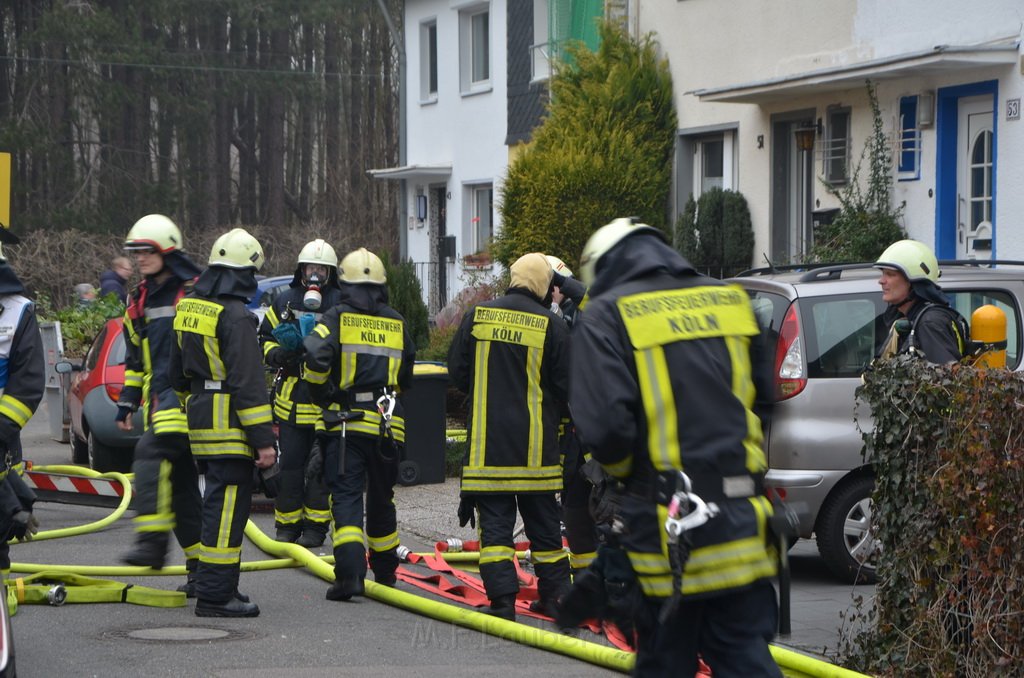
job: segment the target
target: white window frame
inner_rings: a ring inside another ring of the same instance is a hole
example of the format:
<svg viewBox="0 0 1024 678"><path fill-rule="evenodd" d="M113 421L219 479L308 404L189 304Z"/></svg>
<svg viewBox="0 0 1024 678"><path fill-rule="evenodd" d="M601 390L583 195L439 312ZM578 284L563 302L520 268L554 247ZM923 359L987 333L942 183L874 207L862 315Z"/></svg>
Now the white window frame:
<svg viewBox="0 0 1024 678"><path fill-rule="evenodd" d="M694 146L692 172L693 180L691 190L693 195L696 200L709 188L704 186L704 168L706 164L705 149L708 144L714 142L721 142L722 152L722 179L720 187L724 190L736 190L735 153L735 132L731 130L725 130L720 132L694 137L692 142Z"/></svg>
<svg viewBox="0 0 1024 678"><path fill-rule="evenodd" d="M490 3L484 3L460 10L459 17L460 90L463 95L468 95L491 91L491 70L494 62L491 56L493 31L491 27ZM474 80L474 68L477 64L475 59L477 50L475 28L476 18L486 13L487 37L484 53L486 61L486 77Z"/></svg>
<svg viewBox="0 0 1024 678"><path fill-rule="evenodd" d="M832 185L844 185L850 180L850 156L852 145L852 109L847 106L831 106L826 109L826 120L825 139L822 150L823 173L826 181ZM845 116L846 120L845 137L840 138L836 136L835 122L836 116ZM833 171L838 167L840 172Z"/></svg>
<svg viewBox="0 0 1024 678"><path fill-rule="evenodd" d="M420 103L433 103L437 101L440 75L438 68L437 37L437 22L436 17L420 22ZM433 51L431 48L430 38L431 28L434 35ZM431 91L431 77L432 73L435 80Z"/></svg>
<svg viewBox="0 0 1024 678"><path fill-rule="evenodd" d="M467 225L466 242L470 245L466 252L472 254L480 253L487 249L495 235L494 224L494 193L493 182L468 184L465 186ZM481 242L481 228L480 219L484 218L480 215L479 201L485 192L489 193L489 209L486 219L488 223L487 229L490 235L486 238L486 242Z"/></svg>

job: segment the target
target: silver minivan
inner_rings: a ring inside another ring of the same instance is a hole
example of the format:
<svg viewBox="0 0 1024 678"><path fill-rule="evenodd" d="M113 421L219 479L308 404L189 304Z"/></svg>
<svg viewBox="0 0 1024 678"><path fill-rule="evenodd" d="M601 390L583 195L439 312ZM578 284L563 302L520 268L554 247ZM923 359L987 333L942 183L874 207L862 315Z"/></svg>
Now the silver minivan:
<svg viewBox="0 0 1024 678"><path fill-rule="evenodd" d="M817 267L756 269L733 279L749 292L759 322L769 338L775 387L776 405L766 441L769 469L765 485L777 492L798 515L800 538L816 537L819 551L830 570L846 582L863 583L874 582L877 545L871 530L871 494L875 483L871 463L862 456L863 441L858 429L867 430L871 425L869 411L855 411L855 393L863 372L888 334L877 270L867 263ZM1007 368L1021 369L1021 327L1024 302L1024 262L992 262L960 261L939 263L943 274L938 282L967 320L975 309L988 303L1006 312L1008 341Z"/></svg>

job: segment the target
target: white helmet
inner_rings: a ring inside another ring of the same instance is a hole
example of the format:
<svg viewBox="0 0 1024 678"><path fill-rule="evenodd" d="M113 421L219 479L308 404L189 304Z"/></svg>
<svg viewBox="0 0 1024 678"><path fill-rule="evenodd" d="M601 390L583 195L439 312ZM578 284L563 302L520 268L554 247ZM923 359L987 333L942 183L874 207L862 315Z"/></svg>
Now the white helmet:
<svg viewBox="0 0 1024 678"><path fill-rule="evenodd" d="M124 249L129 250L147 249L151 248L162 254L166 254L179 249L184 245L179 227L169 218L159 214L150 214L139 219L131 228L124 242Z"/></svg>
<svg viewBox="0 0 1024 678"><path fill-rule="evenodd" d="M910 282L927 279L936 282L941 275L936 257L931 248L919 241L907 239L892 244L883 252L874 265L875 268L895 269L902 273Z"/></svg>
<svg viewBox="0 0 1024 678"><path fill-rule="evenodd" d="M573 277L573 271L560 259L552 255L545 255L553 271L565 277Z"/></svg>
<svg viewBox="0 0 1024 678"><path fill-rule="evenodd" d="M591 235L583 249L580 262L581 266L581 280L588 288L593 284L598 261L611 249L623 239L637 233L649 232L657 235L664 241L666 236L659 230L646 224L636 223L632 217L616 219L610 223L598 229Z"/></svg>
<svg viewBox="0 0 1024 678"><path fill-rule="evenodd" d="M348 283L357 284L386 284L387 280L384 265L378 256L364 248L360 248L344 256L340 264L341 274L341 280Z"/></svg>
<svg viewBox="0 0 1024 678"><path fill-rule="evenodd" d="M328 243L322 239L316 239L303 246L298 255L297 262L298 265L307 264L315 264L327 266L330 268L337 268L338 264L338 257L333 247Z"/></svg>
<svg viewBox="0 0 1024 678"><path fill-rule="evenodd" d="M258 271L266 261L261 244L252 235L242 228L235 228L219 237L213 244L208 264L238 269L254 268Z"/></svg>

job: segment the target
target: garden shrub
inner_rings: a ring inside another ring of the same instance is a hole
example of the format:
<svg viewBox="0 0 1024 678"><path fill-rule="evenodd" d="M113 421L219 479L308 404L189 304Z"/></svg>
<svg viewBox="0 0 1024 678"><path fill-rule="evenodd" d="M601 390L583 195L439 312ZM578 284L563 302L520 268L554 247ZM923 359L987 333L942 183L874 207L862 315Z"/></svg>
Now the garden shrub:
<svg viewBox="0 0 1024 678"><path fill-rule="evenodd" d="M428 311L423 301L422 290L412 262L408 261L396 265L390 263L386 255L383 259L386 269L389 304L403 316L407 328L416 344L418 360L428 359L420 356L419 351L427 347L430 340L429 331Z"/></svg>
<svg viewBox="0 0 1024 678"><path fill-rule="evenodd" d="M695 201L691 195L677 223L676 230L676 248L699 270L717 278L729 277L751 267L754 247L754 233L747 201L740 193L713 187L704 193Z"/></svg>
<svg viewBox="0 0 1024 678"><path fill-rule="evenodd" d="M64 357L70 359L82 359L103 325L108 319L123 316L125 309L125 305L112 294L99 299L87 306L69 306L58 309L54 308L51 299L43 293L36 301L37 315L40 322L60 322L60 326L64 350Z"/></svg>
<svg viewBox="0 0 1024 678"><path fill-rule="evenodd" d="M533 143L510 165L499 205L503 227L490 247L495 258L506 266L521 255L535 250L555 254L575 269L584 244L592 232L617 217L634 216L655 227L666 229L665 216L671 181L671 160L677 125L672 100L672 84L666 61L658 58L655 44L649 36L638 43L609 22L601 26L601 46L593 53L580 44L570 48L572 58L557 71L551 79L551 102L546 120L534 130Z"/></svg>

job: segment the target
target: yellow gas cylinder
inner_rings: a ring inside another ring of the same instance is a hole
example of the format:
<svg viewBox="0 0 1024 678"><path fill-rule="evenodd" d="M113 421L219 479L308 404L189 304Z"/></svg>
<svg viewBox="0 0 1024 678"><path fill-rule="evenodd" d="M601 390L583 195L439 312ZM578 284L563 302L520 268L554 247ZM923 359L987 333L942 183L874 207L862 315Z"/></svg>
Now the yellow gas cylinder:
<svg viewBox="0 0 1024 678"><path fill-rule="evenodd" d="M971 318L971 341L993 346L992 350L987 350L976 359L975 365L979 367L996 368L1006 368L1006 354L1007 322L1005 312L993 305L983 305L974 311Z"/></svg>

